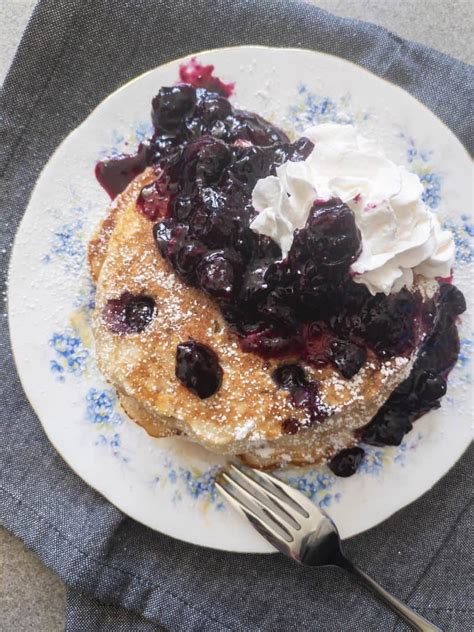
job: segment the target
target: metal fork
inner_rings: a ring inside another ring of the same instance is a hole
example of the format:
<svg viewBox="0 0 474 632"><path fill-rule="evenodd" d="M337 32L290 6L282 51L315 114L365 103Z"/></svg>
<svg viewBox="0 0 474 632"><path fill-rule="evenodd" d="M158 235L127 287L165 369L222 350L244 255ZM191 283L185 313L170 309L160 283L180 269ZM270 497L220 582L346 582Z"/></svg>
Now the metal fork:
<svg viewBox="0 0 474 632"><path fill-rule="evenodd" d="M258 532L280 551L301 564L315 567L329 565L341 567L354 575L378 597L401 617L415 630L422 632L443 632L389 593L365 573L359 569L343 554L339 535L336 527L332 520L300 492L267 473L254 470L246 467L230 464L216 477L216 487L225 498L248 519Z"/></svg>

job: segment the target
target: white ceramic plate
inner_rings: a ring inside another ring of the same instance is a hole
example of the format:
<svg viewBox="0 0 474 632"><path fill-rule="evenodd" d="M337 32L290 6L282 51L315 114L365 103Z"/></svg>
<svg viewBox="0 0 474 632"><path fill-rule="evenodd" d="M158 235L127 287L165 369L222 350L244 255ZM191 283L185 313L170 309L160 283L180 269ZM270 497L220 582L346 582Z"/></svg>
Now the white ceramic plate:
<svg viewBox="0 0 474 632"><path fill-rule="evenodd" d="M76 473L128 515L154 529L188 542L231 551L267 552L272 550L215 492L211 479L221 459L180 439L154 440L128 419L118 406L114 392L96 370L89 320L94 298L85 258L87 241L108 206L108 198L93 176L96 160L114 152L129 151L150 132L150 101L161 86L176 83L181 59L149 71L110 96L60 145L41 174L16 237L10 268L9 310L12 344L22 384L52 443ZM420 174L425 187L425 200L454 232L458 248L455 280L469 298L473 293L468 281L473 259L473 226L470 211L471 162L463 147L439 119L404 91L341 59L312 51L242 47L198 53L198 61L215 64L215 73L225 81L236 81L233 102L266 116L295 134L311 123L332 121L356 123L366 135L379 138L392 158ZM449 392L441 409L420 419L399 448L369 448L360 470L350 479L338 479L326 468L288 471L282 476L323 506L335 520L345 538L372 527L423 494L455 463L470 442L470 380L469 349L472 343L472 326L465 317L461 326L462 347L460 361L450 377Z"/></svg>

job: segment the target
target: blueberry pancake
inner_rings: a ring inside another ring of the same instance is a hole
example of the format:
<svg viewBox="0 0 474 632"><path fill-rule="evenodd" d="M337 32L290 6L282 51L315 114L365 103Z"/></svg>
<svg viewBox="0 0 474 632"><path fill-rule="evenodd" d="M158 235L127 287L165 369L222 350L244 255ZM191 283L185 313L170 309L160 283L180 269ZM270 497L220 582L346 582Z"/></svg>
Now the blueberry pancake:
<svg viewBox="0 0 474 632"><path fill-rule="evenodd" d="M324 125L309 129L301 139L291 142L286 134L256 114L233 108L224 95L185 84L161 89L151 105L155 134L133 154L98 163L96 175L114 199L107 215L89 245L89 263L97 289L93 327L99 368L114 387L126 412L153 437L181 435L219 454L234 455L260 468L328 462L335 473L346 477L355 471L364 453L359 443L398 445L417 417L437 406L446 389L446 378L459 353L455 317L465 309L463 296L453 285L440 279L451 276L453 241L423 202L420 179L388 160L379 149L350 126Z"/></svg>

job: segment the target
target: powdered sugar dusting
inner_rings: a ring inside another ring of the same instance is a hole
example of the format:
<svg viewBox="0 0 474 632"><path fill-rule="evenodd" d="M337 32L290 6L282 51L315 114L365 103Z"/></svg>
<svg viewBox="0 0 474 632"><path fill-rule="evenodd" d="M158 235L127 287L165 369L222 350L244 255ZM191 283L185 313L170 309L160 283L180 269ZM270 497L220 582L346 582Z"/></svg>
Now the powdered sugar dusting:
<svg viewBox="0 0 474 632"><path fill-rule="evenodd" d="M408 358L396 358L383 363L370 357L365 366L349 381L331 368L317 370L307 367L310 377L320 384L320 406L328 415L324 422L311 426L308 410L295 406L287 393L277 388L271 376L277 360L265 361L251 353L244 353L216 306L202 293L183 284L161 258L154 245L149 221L135 211L134 203L129 203L121 212L116 227L112 234L98 284L95 330L99 366L107 377L140 411L140 423L151 432L158 425L170 433L179 432L217 452L243 455L248 462L261 465L268 463L313 462L340 448L354 443L352 430L365 424L398 383L406 377L411 365ZM174 374L177 343L194 339L212 348L218 355L223 371L223 386L212 398L200 400L177 381ZM152 296L156 303L157 315L145 331L127 336L117 336L108 331L101 316L104 303L125 291ZM286 435L281 426L288 417L297 418L304 430L295 435Z"/></svg>

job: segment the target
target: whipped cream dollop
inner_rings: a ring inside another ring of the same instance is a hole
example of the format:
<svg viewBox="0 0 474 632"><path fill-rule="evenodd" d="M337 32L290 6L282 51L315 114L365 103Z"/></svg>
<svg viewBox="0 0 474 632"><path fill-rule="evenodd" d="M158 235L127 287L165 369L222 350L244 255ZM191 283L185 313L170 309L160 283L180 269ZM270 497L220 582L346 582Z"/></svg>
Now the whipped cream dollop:
<svg viewBox="0 0 474 632"><path fill-rule="evenodd" d="M362 252L350 268L355 282L366 284L372 294L396 292L405 286L410 288L416 274L429 278L450 276L454 258L454 242L451 232L442 229L438 219L422 200L423 186L418 176L397 165L387 158L382 150L370 140L361 136L352 125L324 124L306 129L303 135L316 145L306 160L299 162L288 161L276 169L276 175L260 179L255 186L251 197L258 214L250 225L255 232L272 238L280 245L284 258L288 253L293 242L294 230L304 228L314 201L326 201L335 197L339 198L351 208L362 237Z"/></svg>

